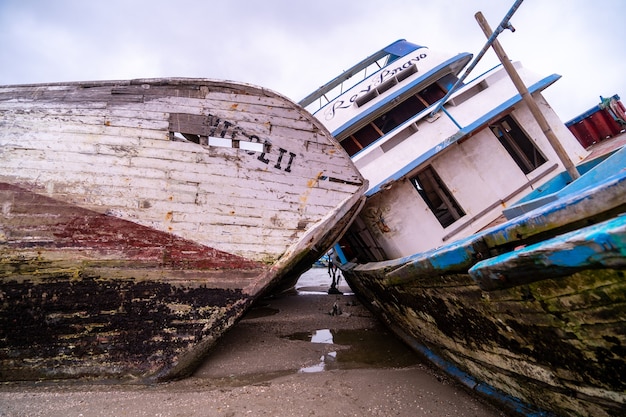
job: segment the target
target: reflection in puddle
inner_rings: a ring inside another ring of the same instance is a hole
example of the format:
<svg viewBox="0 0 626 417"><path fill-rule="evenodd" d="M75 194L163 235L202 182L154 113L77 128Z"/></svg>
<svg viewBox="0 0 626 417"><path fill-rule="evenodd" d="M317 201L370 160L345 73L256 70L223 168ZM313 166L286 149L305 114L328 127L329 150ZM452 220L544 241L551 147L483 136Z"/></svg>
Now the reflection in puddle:
<svg viewBox="0 0 626 417"><path fill-rule="evenodd" d="M320 357L320 362L315 365L302 368L298 372L306 373L320 372L335 369L351 369L369 367L407 367L419 363L417 356L408 347L389 332L383 329L334 330L327 329L321 329L310 333L306 332L296 333L287 337L292 340L301 340L310 342L337 345L337 350L326 353Z"/></svg>
<svg viewBox="0 0 626 417"><path fill-rule="evenodd" d="M311 342L314 343L322 343L333 344L333 336L330 330L331 329L322 329L320 330L316 330L314 334L311 337Z"/></svg>
<svg viewBox="0 0 626 417"><path fill-rule="evenodd" d="M305 373L309 373L320 372L325 370L327 361L331 360L334 361L336 360L337 352L333 351L321 356L319 364L301 368L298 372ZM321 329L315 331L310 338L311 343L334 344L334 340L332 332L328 329Z"/></svg>
<svg viewBox="0 0 626 417"><path fill-rule="evenodd" d="M333 351L321 356L320 359L320 363L316 365L300 368L298 372L303 373L310 373L321 372L325 370L328 362L331 361L335 361L337 356L337 352Z"/></svg>

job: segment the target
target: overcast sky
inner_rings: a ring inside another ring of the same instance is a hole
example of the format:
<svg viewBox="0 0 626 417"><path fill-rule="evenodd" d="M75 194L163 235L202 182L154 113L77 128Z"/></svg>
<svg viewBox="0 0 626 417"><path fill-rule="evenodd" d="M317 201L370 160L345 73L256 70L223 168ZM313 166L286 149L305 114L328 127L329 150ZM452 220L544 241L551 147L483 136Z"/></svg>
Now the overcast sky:
<svg viewBox="0 0 626 417"><path fill-rule="evenodd" d="M496 27L513 4L514 0L207 0L0 0L0 84L164 77L199 77L247 82L272 89L296 101L370 54L400 38L434 49L478 54L486 40L473 15L481 10L492 27ZM626 31L625 26L626 0L525 0L512 19L516 32L504 32L499 38L509 57L544 75L555 73L564 76L544 93L564 122L597 105L600 96L626 95ZM498 63L494 53L489 51L479 69L485 69Z"/></svg>

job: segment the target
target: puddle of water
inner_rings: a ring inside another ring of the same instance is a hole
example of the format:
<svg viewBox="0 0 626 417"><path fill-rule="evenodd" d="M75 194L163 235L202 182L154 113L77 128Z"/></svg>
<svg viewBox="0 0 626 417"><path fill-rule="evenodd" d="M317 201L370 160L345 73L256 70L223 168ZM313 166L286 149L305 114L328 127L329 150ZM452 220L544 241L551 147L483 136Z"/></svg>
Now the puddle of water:
<svg viewBox="0 0 626 417"><path fill-rule="evenodd" d="M341 348L321 356L318 364L300 369L299 372L309 373L335 369L351 369L368 367L377 368L394 368L407 367L420 363L417 355L391 333L383 329L365 329L343 330L320 329L312 333L306 332L296 333L286 337L291 340L301 340L313 343L323 343L341 346Z"/></svg>

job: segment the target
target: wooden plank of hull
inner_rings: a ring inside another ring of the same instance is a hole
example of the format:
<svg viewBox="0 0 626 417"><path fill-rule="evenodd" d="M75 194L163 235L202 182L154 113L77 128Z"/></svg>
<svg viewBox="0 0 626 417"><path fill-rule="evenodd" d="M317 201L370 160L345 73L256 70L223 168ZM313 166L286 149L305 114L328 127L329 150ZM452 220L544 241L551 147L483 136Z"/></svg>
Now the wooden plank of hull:
<svg viewBox="0 0 626 417"><path fill-rule="evenodd" d="M220 337L262 293L289 285L338 239L362 205L366 184L350 160L325 128L298 106L275 93L252 86L206 80L168 79L0 87L0 292L3 302L0 312L0 380L83 377L168 379L187 375ZM207 145L201 137L208 134L264 145L261 151ZM181 113L194 123L173 125ZM198 143L175 136L183 133Z"/></svg>
<svg viewBox="0 0 626 417"><path fill-rule="evenodd" d="M475 384L472 388L478 391L488 387L520 402L532 410L550 410L560 415L603 416L623 415L626 403L626 366L623 349L626 344L625 301L626 285L624 269L590 269L564 276L486 293L471 283L470 275L458 273L425 282L413 281L409 284L389 286L382 275L373 270L356 269L343 272L347 282L363 300L370 300L372 309L413 346L418 345L425 351L442 359L446 367L453 365L472 376Z"/></svg>
<svg viewBox="0 0 626 417"><path fill-rule="evenodd" d="M476 282L495 282L481 285L482 288L498 288L521 285L536 281L569 275L579 270L596 269L626 269L626 216L620 216L612 220L562 235L552 239L479 262L470 269L469 273Z"/></svg>

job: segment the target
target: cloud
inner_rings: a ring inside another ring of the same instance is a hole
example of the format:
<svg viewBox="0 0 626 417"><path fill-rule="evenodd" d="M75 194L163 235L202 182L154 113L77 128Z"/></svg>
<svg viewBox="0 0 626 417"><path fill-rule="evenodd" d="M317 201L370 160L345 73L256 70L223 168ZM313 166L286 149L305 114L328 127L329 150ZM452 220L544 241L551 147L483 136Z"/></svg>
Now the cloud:
<svg viewBox="0 0 626 417"><path fill-rule="evenodd" d="M280 0L221 2L146 0L123 1L119 0L2 0L0 6L0 84L158 77L202 77L247 82L276 90L296 101L363 58L401 37L433 49L477 53L486 40L474 18L474 12L482 11L493 28L498 24L513 2L485 0L444 0L435 2L423 0L322 0L303 2ZM502 33L501 41L510 58L542 74L560 73L564 77L546 91L546 95L561 117L570 118L598 103L598 95L626 94L626 81L621 73L625 62L621 52L625 31L621 21L626 12L626 4L621 0L604 0L601 5L583 0L526 0L512 18L516 33ZM485 69L498 63L491 51L478 69Z"/></svg>

